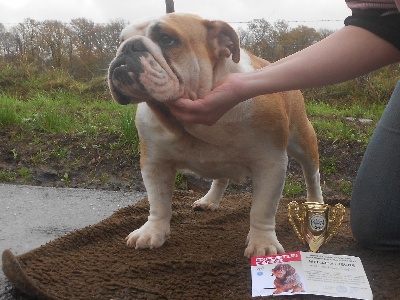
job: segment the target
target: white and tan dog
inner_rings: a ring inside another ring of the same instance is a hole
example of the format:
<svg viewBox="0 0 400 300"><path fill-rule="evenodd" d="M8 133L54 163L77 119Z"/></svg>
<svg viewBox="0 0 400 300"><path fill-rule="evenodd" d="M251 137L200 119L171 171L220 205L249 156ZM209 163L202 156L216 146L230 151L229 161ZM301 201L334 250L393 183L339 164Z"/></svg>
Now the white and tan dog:
<svg viewBox="0 0 400 300"><path fill-rule="evenodd" d="M285 252L275 234L275 215L284 184L289 154L301 164L307 187L307 200L322 202L319 174L319 162L317 142L314 130L306 115L303 97L299 91L294 91L261 96L242 102L227 113L213 126L180 124L170 113L165 103L183 97L195 100L202 97L211 90L217 81L229 73L251 71L266 66L267 62L239 48L239 41L236 33L227 23L220 21L209 21L193 15L172 13L131 25L121 32L121 44L109 69L109 86L114 99L121 104L138 103L136 118L141 150L141 170L150 205L150 214L146 223L127 237L127 245L138 248L154 248L162 246L170 235L171 203L176 172L180 169L190 169L204 177L214 179L209 192L193 204L195 209L214 210L218 208L229 179L240 182L251 175L253 183L253 198L250 216L250 225L245 252L246 257Z"/></svg>

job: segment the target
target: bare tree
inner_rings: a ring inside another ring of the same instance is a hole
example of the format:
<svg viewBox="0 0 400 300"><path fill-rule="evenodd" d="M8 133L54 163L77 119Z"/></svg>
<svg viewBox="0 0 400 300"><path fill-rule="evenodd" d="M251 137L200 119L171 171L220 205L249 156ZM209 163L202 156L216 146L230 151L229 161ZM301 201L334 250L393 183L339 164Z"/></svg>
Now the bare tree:
<svg viewBox="0 0 400 300"><path fill-rule="evenodd" d="M40 34L38 30L39 24L38 22L32 19L26 18L23 23L20 23L12 29L16 40L18 54L21 59L27 60L31 62L37 60L39 50L37 44L37 39Z"/></svg>
<svg viewBox="0 0 400 300"><path fill-rule="evenodd" d="M71 33L68 27L63 23L59 21L52 20L48 20L41 23L39 28L40 34L37 42L40 49L42 58L47 62L51 62L51 65L56 68L60 68L64 66L63 62L65 62L68 58L69 48L71 37Z"/></svg>
<svg viewBox="0 0 400 300"><path fill-rule="evenodd" d="M174 5L174 1L172 0L165 0L166 6L166 11L167 15L169 13L171 13L175 12Z"/></svg>

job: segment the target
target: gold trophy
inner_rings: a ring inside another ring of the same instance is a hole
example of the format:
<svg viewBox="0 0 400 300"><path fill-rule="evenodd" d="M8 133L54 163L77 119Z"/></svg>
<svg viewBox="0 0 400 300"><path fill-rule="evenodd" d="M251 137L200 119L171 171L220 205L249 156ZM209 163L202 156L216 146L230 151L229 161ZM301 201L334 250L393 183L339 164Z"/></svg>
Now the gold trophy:
<svg viewBox="0 0 400 300"><path fill-rule="evenodd" d="M345 210L344 206L341 204L337 204L333 207L327 204L316 202L305 202L300 205L295 201L293 201L288 204L288 214L289 220L295 232L301 241L308 244L312 252L317 252L321 245L328 242L336 232L338 228L341 224L344 216Z"/></svg>

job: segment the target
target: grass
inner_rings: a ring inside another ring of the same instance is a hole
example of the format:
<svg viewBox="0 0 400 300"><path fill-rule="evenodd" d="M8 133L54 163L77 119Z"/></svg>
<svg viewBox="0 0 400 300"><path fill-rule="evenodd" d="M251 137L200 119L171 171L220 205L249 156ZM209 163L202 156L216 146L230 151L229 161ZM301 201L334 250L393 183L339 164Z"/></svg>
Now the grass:
<svg viewBox="0 0 400 300"><path fill-rule="evenodd" d="M339 189L343 194L347 196L351 196L353 185L353 183L349 181L345 180L342 180L339 185Z"/></svg>
<svg viewBox="0 0 400 300"><path fill-rule="evenodd" d="M336 158L334 157L320 157L320 171L325 174L328 175L332 175L337 173L336 162Z"/></svg>
<svg viewBox="0 0 400 300"><path fill-rule="evenodd" d="M18 175L14 172L5 170L4 171L0 171L0 181L6 182L10 182L14 180L17 176Z"/></svg>
<svg viewBox="0 0 400 300"><path fill-rule="evenodd" d="M134 123L136 106L122 106L111 100L107 101L93 99L89 101L82 101L79 95L67 93L63 89L56 92L48 93L44 92L39 93L26 100L22 100L17 97L4 94L0 95L0 122L1 126L18 125L25 131L37 131L46 133L91 134L95 135L99 132L120 132L121 143L127 144L131 143L133 149L138 154L138 136ZM319 138L324 138L336 140L353 140L367 144L378 120L384 109L384 105L373 104L368 106L362 106L356 103L343 106L312 101L307 101L307 111ZM371 123L361 126L353 121L347 121L347 117L371 119Z"/></svg>
<svg viewBox="0 0 400 300"><path fill-rule="evenodd" d="M128 109L122 116L120 120L121 121L120 126L120 127L122 134L122 141L126 144L131 146L134 152L134 153L139 154L140 149L139 144L139 139L135 124L135 118L136 106L134 106L134 109Z"/></svg>
<svg viewBox="0 0 400 300"><path fill-rule="evenodd" d="M99 132L120 132L123 137L127 140L137 136L136 130L134 126L134 107L126 107L119 105L111 100L107 102L100 100L91 100L91 102L83 102L78 95L70 94L60 90L58 93L41 93L36 95L29 99L24 100L8 95L0 94L0 122L1 126L17 125L26 131L50 133L65 133L72 134L76 133L85 134L95 134Z"/></svg>
<svg viewBox="0 0 400 300"><path fill-rule="evenodd" d="M377 120L379 119L387 103L383 104L374 103L372 104L360 104L356 102L350 102L344 105L341 105L334 102L330 103L324 102L317 102L311 100L306 103L307 108L307 112L310 117L330 117L343 118L350 117Z"/></svg>
<svg viewBox="0 0 400 300"><path fill-rule="evenodd" d="M307 113L316 131L318 138L322 137L328 139L344 141L356 141L367 145L379 119L385 107L385 104L379 104L361 105L358 103L350 103L344 106L335 104L317 102L313 101L309 101L306 103ZM367 119L371 121L361 125L356 119ZM355 120L350 120L347 118L354 118Z"/></svg>
<svg viewBox="0 0 400 300"><path fill-rule="evenodd" d="M13 99L9 97L5 96L4 96L0 98L1 99L0 106L0 125L4 126L11 125L18 123L19 119L15 106L15 103Z"/></svg>
<svg viewBox="0 0 400 300"><path fill-rule="evenodd" d="M32 177L32 171L30 169L26 168L20 168L18 171L18 175L24 179L25 181L29 181Z"/></svg>
<svg viewBox="0 0 400 300"><path fill-rule="evenodd" d="M303 183L289 180L286 180L285 183L283 191L283 195L287 197L292 198L298 197L304 194L305 192L305 187Z"/></svg>

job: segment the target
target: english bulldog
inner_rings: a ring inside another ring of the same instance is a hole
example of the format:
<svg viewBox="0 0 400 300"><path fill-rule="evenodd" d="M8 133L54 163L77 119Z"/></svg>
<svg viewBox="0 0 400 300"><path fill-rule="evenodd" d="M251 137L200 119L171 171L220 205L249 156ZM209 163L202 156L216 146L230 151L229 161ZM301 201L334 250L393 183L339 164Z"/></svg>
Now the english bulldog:
<svg viewBox="0 0 400 300"><path fill-rule="evenodd" d="M238 36L232 27L223 21L210 21L191 14L171 13L158 18L152 18L130 25L121 32L121 44L109 68L108 81L112 96L120 104L137 104L136 123L140 141L141 158L140 162L143 181L147 191L150 210L147 222L126 237L127 245L136 249L161 247L170 236L170 221L172 214L171 201L176 173L179 169L189 169L203 177L213 179L210 189L205 196L193 203L195 210L214 210L218 209L229 179L240 182L250 177L253 183L253 195L248 236L244 253L246 257L283 253L284 249L277 238L275 228L275 216L284 185L289 155L299 162L302 168L307 188L307 201L323 202L320 184L318 147L315 132L306 115L304 100L300 91L293 91L259 96L240 103L229 111L213 126L181 124L170 112L166 104L181 97L189 98L195 101L208 93L221 78L232 72L248 72L267 66L268 62L240 48Z"/></svg>

